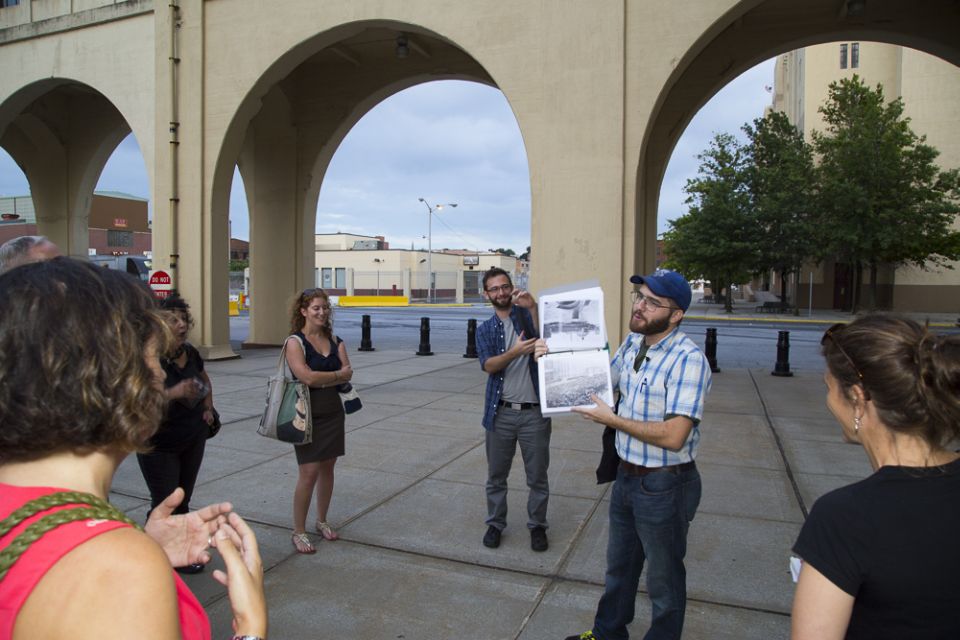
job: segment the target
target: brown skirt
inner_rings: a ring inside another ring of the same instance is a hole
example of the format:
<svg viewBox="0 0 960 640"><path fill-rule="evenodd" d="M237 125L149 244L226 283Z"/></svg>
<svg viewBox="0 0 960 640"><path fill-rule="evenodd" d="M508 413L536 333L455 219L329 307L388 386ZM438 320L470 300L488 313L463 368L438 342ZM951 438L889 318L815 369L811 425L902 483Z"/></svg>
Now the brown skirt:
<svg viewBox="0 0 960 640"><path fill-rule="evenodd" d="M342 403L335 387L311 388L310 395L313 420L313 435L312 442L308 444L295 446L295 453L298 464L314 463L342 456L345 452L345 416Z"/></svg>

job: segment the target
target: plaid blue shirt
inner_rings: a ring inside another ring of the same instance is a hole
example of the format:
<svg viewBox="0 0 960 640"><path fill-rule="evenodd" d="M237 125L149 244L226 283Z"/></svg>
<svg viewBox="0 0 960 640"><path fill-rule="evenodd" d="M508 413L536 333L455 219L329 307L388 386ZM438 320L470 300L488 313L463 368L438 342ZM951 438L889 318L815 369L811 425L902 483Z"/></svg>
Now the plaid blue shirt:
<svg viewBox="0 0 960 640"><path fill-rule="evenodd" d="M662 421L675 416L685 416L693 419L694 425L685 443L679 451L671 451L642 441L618 430L616 434L617 452L620 458L633 464L649 467L657 467L686 463L695 459L700 436L699 427L703 412L704 401L711 388L711 370L704 354L685 334L676 329L655 345L650 347L638 371L634 372L634 361L644 339L643 334L631 333L618 350L611 363L612 385L620 391L618 415L637 421Z"/></svg>
<svg viewBox="0 0 960 640"><path fill-rule="evenodd" d="M502 354L506 351L504 324L494 312L493 316L478 327L476 333L477 349L480 364L482 368L488 358ZM483 428L493 431L496 412L503 388L505 368L496 373L489 374L485 394ZM533 324L532 316L527 309L513 304L510 314L515 333L519 337L522 331L525 338L538 336L537 329ZM539 396L537 365L532 355L529 359L529 368L534 388Z"/></svg>

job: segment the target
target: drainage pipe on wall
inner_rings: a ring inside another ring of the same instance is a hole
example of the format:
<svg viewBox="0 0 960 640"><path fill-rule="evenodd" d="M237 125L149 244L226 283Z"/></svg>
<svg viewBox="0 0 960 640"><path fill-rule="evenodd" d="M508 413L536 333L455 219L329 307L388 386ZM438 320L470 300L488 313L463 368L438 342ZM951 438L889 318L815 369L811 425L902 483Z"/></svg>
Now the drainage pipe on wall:
<svg viewBox="0 0 960 640"><path fill-rule="evenodd" d="M179 284L177 274L179 226L178 222L179 202L178 169L179 125L179 83L178 66L180 62L178 36L180 24L180 9L178 0L170 0L169 5L170 33L169 56L170 91L169 154L170 176L169 221L171 233L169 264L173 288L177 288Z"/></svg>

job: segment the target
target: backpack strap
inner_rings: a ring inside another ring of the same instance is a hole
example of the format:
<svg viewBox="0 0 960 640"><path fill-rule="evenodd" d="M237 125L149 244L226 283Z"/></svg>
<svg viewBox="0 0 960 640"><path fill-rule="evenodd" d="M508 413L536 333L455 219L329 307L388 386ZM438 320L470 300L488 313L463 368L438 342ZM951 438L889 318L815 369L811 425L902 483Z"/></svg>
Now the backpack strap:
<svg viewBox="0 0 960 640"><path fill-rule="evenodd" d="M79 492L59 492L40 497L25 504L0 521L0 537L7 535L12 529L28 518L54 507L72 504L83 505L76 508L61 510L42 517L30 525L16 537L0 553L0 581L4 578L8 571L32 543L48 532L66 523L89 519L119 521L138 529L142 528L125 514L109 503L91 494Z"/></svg>

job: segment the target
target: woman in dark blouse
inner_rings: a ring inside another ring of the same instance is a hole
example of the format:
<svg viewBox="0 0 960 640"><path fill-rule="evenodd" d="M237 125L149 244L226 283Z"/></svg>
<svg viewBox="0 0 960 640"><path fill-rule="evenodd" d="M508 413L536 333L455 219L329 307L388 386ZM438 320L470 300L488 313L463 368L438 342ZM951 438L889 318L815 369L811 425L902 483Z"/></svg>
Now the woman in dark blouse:
<svg viewBox="0 0 960 640"><path fill-rule="evenodd" d="M164 386L168 403L164 417L159 429L150 441L150 451L137 454L138 463L151 495L151 510L156 507L179 486L185 491L184 499L173 513L188 513L191 497L202 461L210 424L214 421L212 388L210 379L204 369L204 363L197 349L187 341L187 334L193 323L188 304L179 296L175 294L161 301L160 307L168 312L167 319L175 339L174 351L160 361L166 376ZM203 570L202 563L178 568L181 573L196 573Z"/></svg>
<svg viewBox="0 0 960 640"><path fill-rule="evenodd" d="M334 468L337 458L345 453L344 409L336 387L352 379L352 372L345 344L333 334L329 296L320 288L304 290L295 300L291 309L291 335L286 342L286 359L291 371L296 378L309 386L313 423L313 438L310 444L294 446L299 472L294 498L292 543L299 553L315 553L315 548L306 534L306 520L312 495L316 494L317 515L316 530L326 540L336 540L339 536L326 520L334 486Z"/></svg>

